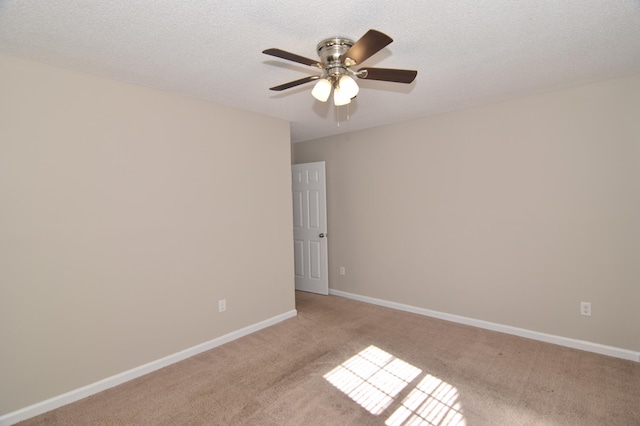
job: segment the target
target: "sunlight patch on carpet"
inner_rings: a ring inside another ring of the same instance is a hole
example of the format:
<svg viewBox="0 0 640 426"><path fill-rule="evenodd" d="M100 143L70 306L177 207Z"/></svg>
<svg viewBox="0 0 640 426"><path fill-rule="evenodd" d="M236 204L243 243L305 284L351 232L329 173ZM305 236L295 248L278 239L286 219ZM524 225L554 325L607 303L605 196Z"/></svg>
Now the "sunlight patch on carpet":
<svg viewBox="0 0 640 426"><path fill-rule="evenodd" d="M462 413L461 405L458 399L458 390L451 385L431 375L427 375L407 396L403 401L401 406L384 423L389 426L412 425L432 425L465 426L466 422Z"/></svg>
<svg viewBox="0 0 640 426"><path fill-rule="evenodd" d="M379 415L389 408L401 391L423 372L422 370L373 345L363 350L323 376L326 380L372 414ZM426 375L414 389L405 397L400 405L384 423L389 426L430 425L466 426L458 398L458 390L449 384L431 375Z"/></svg>
<svg viewBox="0 0 640 426"><path fill-rule="evenodd" d="M421 370L374 346L370 346L325 375L324 378L372 414L379 415L391 404L400 391L406 387L414 378L420 374Z"/></svg>

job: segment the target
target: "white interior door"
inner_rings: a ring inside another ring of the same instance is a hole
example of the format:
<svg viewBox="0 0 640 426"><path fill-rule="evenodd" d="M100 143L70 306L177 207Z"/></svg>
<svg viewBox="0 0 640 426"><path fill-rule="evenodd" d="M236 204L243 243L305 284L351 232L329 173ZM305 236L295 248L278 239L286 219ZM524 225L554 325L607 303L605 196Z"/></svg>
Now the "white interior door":
<svg viewBox="0 0 640 426"><path fill-rule="evenodd" d="M315 162L313 163L297 164L292 166L292 179L294 230L295 286L296 290L299 290L328 295L328 266L326 202L325 162Z"/></svg>

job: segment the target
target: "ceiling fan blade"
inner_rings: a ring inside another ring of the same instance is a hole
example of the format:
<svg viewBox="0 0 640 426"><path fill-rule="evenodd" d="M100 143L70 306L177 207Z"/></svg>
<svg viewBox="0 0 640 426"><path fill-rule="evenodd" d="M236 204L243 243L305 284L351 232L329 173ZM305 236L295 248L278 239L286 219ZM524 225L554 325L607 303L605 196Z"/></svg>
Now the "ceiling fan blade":
<svg viewBox="0 0 640 426"><path fill-rule="evenodd" d="M385 34L375 30L371 29L366 33L352 46L344 53L343 58L345 65L350 66L361 63L382 49L393 41L393 39Z"/></svg>
<svg viewBox="0 0 640 426"><path fill-rule="evenodd" d="M394 69L382 68L362 68L357 71L358 78L404 83L411 83L417 77L417 70Z"/></svg>
<svg viewBox="0 0 640 426"><path fill-rule="evenodd" d="M316 80L320 78L320 76L309 76L298 80L293 81L277 86L271 87L270 90L276 91L280 91L284 90Z"/></svg>
<svg viewBox="0 0 640 426"><path fill-rule="evenodd" d="M262 53L284 59L310 66L322 68L322 64L315 60L308 58L276 48L269 49L265 49Z"/></svg>

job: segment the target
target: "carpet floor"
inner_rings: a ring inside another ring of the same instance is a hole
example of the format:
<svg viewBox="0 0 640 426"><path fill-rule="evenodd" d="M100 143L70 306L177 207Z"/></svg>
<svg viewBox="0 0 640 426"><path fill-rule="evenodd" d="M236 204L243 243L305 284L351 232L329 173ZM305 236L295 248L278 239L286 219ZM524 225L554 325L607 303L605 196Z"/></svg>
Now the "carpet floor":
<svg viewBox="0 0 640 426"><path fill-rule="evenodd" d="M21 425L402 425L599 425L640 425L640 363L613 358L340 298L296 292L298 316L134 380L25 421Z"/></svg>

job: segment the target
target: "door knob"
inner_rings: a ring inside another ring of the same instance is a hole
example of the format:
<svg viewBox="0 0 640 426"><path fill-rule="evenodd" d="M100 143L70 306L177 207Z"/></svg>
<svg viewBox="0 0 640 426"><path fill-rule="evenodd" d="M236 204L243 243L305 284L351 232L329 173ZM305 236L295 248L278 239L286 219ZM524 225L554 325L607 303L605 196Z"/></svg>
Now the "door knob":
<svg viewBox="0 0 640 426"><path fill-rule="evenodd" d="M319 236L319 238L324 238L325 236L325 234L324 233L320 233Z"/></svg>

